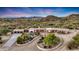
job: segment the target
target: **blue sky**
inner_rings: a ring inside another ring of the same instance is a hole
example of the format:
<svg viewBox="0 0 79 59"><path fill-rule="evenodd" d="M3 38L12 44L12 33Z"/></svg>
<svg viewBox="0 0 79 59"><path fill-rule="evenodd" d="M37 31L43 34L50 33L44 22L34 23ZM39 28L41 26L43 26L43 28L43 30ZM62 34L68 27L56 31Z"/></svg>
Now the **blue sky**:
<svg viewBox="0 0 79 59"><path fill-rule="evenodd" d="M70 15L71 14L78 14L79 12L79 8L77 7L0 7L0 17L27 17L36 16L40 16L44 17L48 15L53 15L61 17Z"/></svg>

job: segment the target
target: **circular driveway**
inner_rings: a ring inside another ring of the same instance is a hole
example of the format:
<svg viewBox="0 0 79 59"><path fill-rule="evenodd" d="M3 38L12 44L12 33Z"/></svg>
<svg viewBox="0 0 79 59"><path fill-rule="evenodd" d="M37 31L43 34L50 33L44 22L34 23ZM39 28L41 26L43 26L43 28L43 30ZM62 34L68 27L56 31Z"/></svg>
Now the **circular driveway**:
<svg viewBox="0 0 79 59"><path fill-rule="evenodd" d="M31 43L27 45L21 46L19 47L15 45L13 46L12 47L12 48L8 50L10 51L40 51L37 47L36 45L38 41L40 38L40 36L39 36L35 39L33 39L35 40ZM68 34L59 34L55 33L56 35L57 36L61 38L63 38L64 41L63 45L55 50L53 51L67 51L68 49L67 50L67 45L70 40L72 40L72 37L76 35L79 31L72 31L72 33Z"/></svg>

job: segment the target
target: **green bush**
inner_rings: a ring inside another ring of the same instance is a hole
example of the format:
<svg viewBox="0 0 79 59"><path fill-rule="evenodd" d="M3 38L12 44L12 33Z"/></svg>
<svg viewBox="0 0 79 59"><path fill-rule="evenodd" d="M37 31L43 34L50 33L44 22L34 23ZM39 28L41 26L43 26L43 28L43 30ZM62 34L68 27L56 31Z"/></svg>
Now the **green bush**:
<svg viewBox="0 0 79 59"><path fill-rule="evenodd" d="M56 44L61 40L53 34L49 34L44 38L43 43L47 46L51 46Z"/></svg>
<svg viewBox="0 0 79 59"><path fill-rule="evenodd" d="M0 29L0 35L6 35L9 31L10 33L10 30L6 28L2 28L4 29Z"/></svg>
<svg viewBox="0 0 79 59"><path fill-rule="evenodd" d="M0 36L0 44L2 44L2 38Z"/></svg>
<svg viewBox="0 0 79 59"><path fill-rule="evenodd" d="M24 44L29 38L30 37L26 34L23 34L17 38L17 43L20 44Z"/></svg>
<svg viewBox="0 0 79 59"><path fill-rule="evenodd" d="M79 34L76 34L78 35L74 36L72 41L68 44L68 48L71 49L77 49L79 46Z"/></svg>
<svg viewBox="0 0 79 59"><path fill-rule="evenodd" d="M40 35L40 32L35 32L35 35Z"/></svg>
<svg viewBox="0 0 79 59"><path fill-rule="evenodd" d="M19 44L23 44L23 41L21 37L18 37L17 40L18 45Z"/></svg>
<svg viewBox="0 0 79 59"><path fill-rule="evenodd" d="M79 34L78 34L74 37L73 38L73 39L76 45L77 43L79 46Z"/></svg>

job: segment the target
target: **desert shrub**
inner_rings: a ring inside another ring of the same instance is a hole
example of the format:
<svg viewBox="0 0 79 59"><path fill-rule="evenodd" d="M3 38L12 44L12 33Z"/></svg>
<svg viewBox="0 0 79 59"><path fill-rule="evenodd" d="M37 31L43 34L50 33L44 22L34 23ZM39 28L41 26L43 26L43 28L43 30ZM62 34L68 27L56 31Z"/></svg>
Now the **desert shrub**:
<svg viewBox="0 0 79 59"><path fill-rule="evenodd" d="M77 36L74 36L72 41L70 43L69 41L68 48L71 49L75 49L79 48L79 34L75 35Z"/></svg>
<svg viewBox="0 0 79 59"><path fill-rule="evenodd" d="M2 37L0 37L0 44L2 44Z"/></svg>
<svg viewBox="0 0 79 59"><path fill-rule="evenodd" d="M44 38L43 43L47 46L51 46L56 44L61 40L53 34L49 34Z"/></svg>
<svg viewBox="0 0 79 59"><path fill-rule="evenodd" d="M27 34L23 34L17 38L17 42L18 44L22 44L27 43L25 42L29 40L29 36Z"/></svg>

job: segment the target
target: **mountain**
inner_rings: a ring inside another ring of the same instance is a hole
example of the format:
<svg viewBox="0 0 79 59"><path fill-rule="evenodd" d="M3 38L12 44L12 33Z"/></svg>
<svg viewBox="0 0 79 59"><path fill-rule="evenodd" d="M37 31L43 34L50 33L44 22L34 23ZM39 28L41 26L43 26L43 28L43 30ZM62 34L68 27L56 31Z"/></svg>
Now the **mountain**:
<svg viewBox="0 0 79 59"><path fill-rule="evenodd" d="M65 17L58 17L53 15L49 15L45 17L31 16L33 17L19 17L7 18L0 18L0 21L2 19L3 21L3 19L7 20L5 19L10 20L22 19L31 20L35 20L40 21L38 20L43 21L51 21L64 20L79 20L79 14L72 14L70 15L69 15Z"/></svg>
<svg viewBox="0 0 79 59"><path fill-rule="evenodd" d="M43 21L50 21L61 20L61 18L56 16L50 15L46 16L48 17L43 18Z"/></svg>
<svg viewBox="0 0 79 59"><path fill-rule="evenodd" d="M0 20L17 20L15 19L22 20L20 19L29 20L39 20L44 17L40 17L34 16L32 17L12 17L0 18Z"/></svg>
<svg viewBox="0 0 79 59"><path fill-rule="evenodd" d="M10 18L0 18L0 26L5 27L6 27L10 28L14 26L16 28L30 28L28 27L37 28L39 27L44 28L51 28L49 27L54 28L52 27L59 28L64 28L75 29L79 29L79 14L71 14L71 15L63 17L59 17L51 15L49 15L45 17L24 17Z"/></svg>
<svg viewBox="0 0 79 59"><path fill-rule="evenodd" d="M63 20L79 20L79 14L71 14L71 15L64 17L59 17L51 15L46 16L48 17L43 18L43 21L50 21Z"/></svg>
<svg viewBox="0 0 79 59"><path fill-rule="evenodd" d="M79 14L72 14L66 17L64 17L68 20L79 20Z"/></svg>

